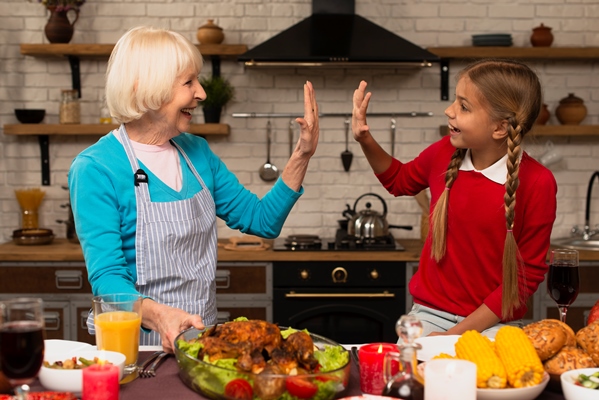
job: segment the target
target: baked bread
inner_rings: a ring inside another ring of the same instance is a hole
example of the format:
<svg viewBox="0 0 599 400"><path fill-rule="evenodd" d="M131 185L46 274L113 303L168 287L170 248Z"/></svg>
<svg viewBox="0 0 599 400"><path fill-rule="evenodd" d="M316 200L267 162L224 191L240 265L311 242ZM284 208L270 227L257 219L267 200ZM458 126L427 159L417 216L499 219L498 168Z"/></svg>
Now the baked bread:
<svg viewBox="0 0 599 400"><path fill-rule="evenodd" d="M588 353L584 350L580 348L571 346L564 346L558 353L543 363L545 370L550 374L560 375L561 373L575 369L584 368L593 368L597 366Z"/></svg>
<svg viewBox="0 0 599 400"><path fill-rule="evenodd" d="M549 321L554 321L558 323L564 330L566 333L567 337L566 341L565 346L571 346L575 347L577 345L576 336L576 335L572 328L566 323L562 322L558 320L551 320Z"/></svg>
<svg viewBox="0 0 599 400"><path fill-rule="evenodd" d="M583 328L578 331L576 335L576 339L579 346L585 350L592 358L595 363L599 366L599 320L598 320Z"/></svg>
<svg viewBox="0 0 599 400"><path fill-rule="evenodd" d="M526 325L523 329L532 343L541 361L547 360L557 354L568 341L568 331L562 327L560 321L549 319L545 319Z"/></svg>

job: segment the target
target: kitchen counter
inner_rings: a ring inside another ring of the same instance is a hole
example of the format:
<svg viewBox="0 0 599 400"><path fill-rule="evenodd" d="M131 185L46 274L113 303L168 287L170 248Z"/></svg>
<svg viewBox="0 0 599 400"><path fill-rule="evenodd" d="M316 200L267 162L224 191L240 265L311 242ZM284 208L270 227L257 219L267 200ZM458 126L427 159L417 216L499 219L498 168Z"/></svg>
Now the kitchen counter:
<svg viewBox="0 0 599 400"><path fill-rule="evenodd" d="M405 247L406 251L275 251L271 250L257 251L236 251L228 250L218 247L218 262L263 262L286 261L396 261L416 262L419 260L422 244L420 240L410 239L401 239L397 241ZM70 243L65 239L55 239L50 245L30 246L16 245L12 241L0 245L0 261L62 262L71 261L84 261L81 247L77 244ZM599 261L599 251L579 251L580 261Z"/></svg>
<svg viewBox="0 0 599 400"><path fill-rule="evenodd" d="M262 251L233 251L218 247L218 262L263 262L286 261L368 261L372 260L379 261L418 261L421 249L421 240L400 240L399 242L405 247L406 251L275 251L271 249ZM72 261L84 261L81 247L77 244L73 244L64 239L55 239L50 245L30 246L16 245L12 241L0 245L0 261L42 261L46 262L57 261L61 262Z"/></svg>

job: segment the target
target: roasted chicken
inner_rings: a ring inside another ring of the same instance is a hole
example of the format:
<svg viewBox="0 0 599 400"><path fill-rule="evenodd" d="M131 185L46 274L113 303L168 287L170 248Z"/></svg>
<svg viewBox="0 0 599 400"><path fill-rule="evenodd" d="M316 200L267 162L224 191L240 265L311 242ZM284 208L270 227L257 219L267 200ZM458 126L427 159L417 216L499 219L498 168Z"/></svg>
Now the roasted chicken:
<svg viewBox="0 0 599 400"><path fill-rule="evenodd" d="M310 336L304 332L298 331L293 333L284 340L277 325L260 320L250 320L248 321L236 321L214 326L197 340L204 345L198 356L202 359L206 354L211 361L226 358L238 358L237 366L240 370L258 374L270 366L284 374L288 374L296 372L298 368L308 371L313 371L319 363L314 357L314 345Z"/></svg>

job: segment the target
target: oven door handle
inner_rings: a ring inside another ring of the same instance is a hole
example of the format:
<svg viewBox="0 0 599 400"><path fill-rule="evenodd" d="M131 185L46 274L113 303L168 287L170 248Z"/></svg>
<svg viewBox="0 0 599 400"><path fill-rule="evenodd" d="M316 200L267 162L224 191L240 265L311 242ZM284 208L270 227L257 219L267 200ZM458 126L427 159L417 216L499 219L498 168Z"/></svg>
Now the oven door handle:
<svg viewBox="0 0 599 400"><path fill-rule="evenodd" d="M394 298L396 294L385 291L381 293L297 293L293 291L285 294L285 298Z"/></svg>

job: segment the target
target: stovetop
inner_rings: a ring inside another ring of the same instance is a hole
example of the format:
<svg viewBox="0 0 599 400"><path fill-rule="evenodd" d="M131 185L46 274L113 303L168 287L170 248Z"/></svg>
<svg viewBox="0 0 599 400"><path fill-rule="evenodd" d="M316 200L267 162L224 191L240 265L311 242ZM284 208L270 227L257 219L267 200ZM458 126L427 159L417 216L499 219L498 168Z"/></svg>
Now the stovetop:
<svg viewBox="0 0 599 400"><path fill-rule="evenodd" d="M405 251L405 248L395 240L390 233L387 237L374 239L362 239L347 235L343 230L338 230L335 238L321 238L317 236L309 235L292 235L275 239L273 245L273 251Z"/></svg>

